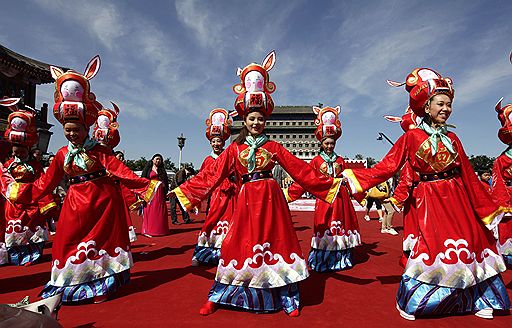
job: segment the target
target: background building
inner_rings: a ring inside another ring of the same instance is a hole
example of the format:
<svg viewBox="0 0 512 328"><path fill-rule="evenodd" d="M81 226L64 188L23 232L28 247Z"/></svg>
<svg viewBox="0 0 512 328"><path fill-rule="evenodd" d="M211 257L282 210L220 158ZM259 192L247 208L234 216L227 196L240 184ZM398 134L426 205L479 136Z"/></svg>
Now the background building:
<svg viewBox="0 0 512 328"><path fill-rule="evenodd" d="M44 103L40 109L36 109L36 86L40 84L52 83L54 82L49 69L49 64L26 57L0 45L0 97L17 97L22 98L22 102L36 110L37 126L39 134L39 143L35 146L46 153L49 145L50 138L53 133L48 130L53 126L47 122L48 109L48 104ZM10 144L4 140L4 133L7 127L7 118L10 112L7 108L0 107L0 160L4 161L10 149ZM68 70L64 67L63 70Z"/></svg>

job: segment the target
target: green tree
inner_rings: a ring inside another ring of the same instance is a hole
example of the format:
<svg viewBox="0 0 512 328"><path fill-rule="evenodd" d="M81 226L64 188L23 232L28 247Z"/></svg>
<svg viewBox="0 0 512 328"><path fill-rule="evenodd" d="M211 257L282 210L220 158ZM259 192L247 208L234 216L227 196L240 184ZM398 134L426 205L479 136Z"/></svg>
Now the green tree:
<svg viewBox="0 0 512 328"><path fill-rule="evenodd" d="M495 159L494 157L489 157L485 155L472 155L468 158L475 172L479 173L483 171L491 171L494 163Z"/></svg>
<svg viewBox="0 0 512 328"><path fill-rule="evenodd" d="M139 158L141 159L135 160L126 160L125 164L133 171L142 171L147 163L149 161L144 157Z"/></svg>
<svg viewBox="0 0 512 328"><path fill-rule="evenodd" d="M361 154L356 154L354 158L354 159L359 160L364 160L364 156Z"/></svg>
<svg viewBox="0 0 512 328"><path fill-rule="evenodd" d="M170 170L175 173L178 171L178 170L174 162L172 162L170 158L166 158L164 161L164 166L166 170Z"/></svg>
<svg viewBox="0 0 512 328"><path fill-rule="evenodd" d="M377 161L372 157L367 157L366 159L367 163L367 167L371 167L377 163Z"/></svg>

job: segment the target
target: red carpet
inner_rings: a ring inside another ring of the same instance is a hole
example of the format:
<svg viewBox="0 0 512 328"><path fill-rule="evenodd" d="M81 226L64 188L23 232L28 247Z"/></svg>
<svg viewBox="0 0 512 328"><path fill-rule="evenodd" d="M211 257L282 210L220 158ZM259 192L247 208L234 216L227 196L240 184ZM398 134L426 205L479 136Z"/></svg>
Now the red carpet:
<svg viewBox="0 0 512 328"><path fill-rule="evenodd" d="M191 267L190 262L196 239L204 214L194 217L197 223L187 225L171 226L171 236L150 239L139 235L133 247L134 264L131 283L120 291L116 298L105 303L63 307L59 314L59 321L65 327L228 327L236 326L253 327L387 327L463 327L508 327L512 322L512 315L495 316L494 320L488 321L471 315L417 320L413 322L406 321L399 316L395 308L395 295L403 269L397 265L401 252L401 235L395 236L380 233L380 225L377 220L367 222L360 218L361 233L364 244L356 250L356 266L351 270L329 274L312 274L301 286L302 313L299 318L289 318L282 312L260 315L238 311L221 309L209 317L203 317L198 314L199 309L205 301L215 275L215 268ZM27 267L0 266L0 303L10 303L18 301L27 294L35 301L41 288L49 279L51 248L46 248L42 263ZM308 254L313 212L293 212L293 219L304 253ZM503 276L510 295L512 295L512 271L507 271ZM399 227L401 223L400 215L395 215L395 225ZM134 216L134 221L140 230L140 218Z"/></svg>

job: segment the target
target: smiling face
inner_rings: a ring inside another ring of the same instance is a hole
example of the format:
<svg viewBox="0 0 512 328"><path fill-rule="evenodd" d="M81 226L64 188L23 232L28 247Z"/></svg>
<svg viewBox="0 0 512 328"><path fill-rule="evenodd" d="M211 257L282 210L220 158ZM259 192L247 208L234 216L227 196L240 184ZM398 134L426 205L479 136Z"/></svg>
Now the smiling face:
<svg viewBox="0 0 512 328"><path fill-rule="evenodd" d="M254 112L251 112L246 116L244 121L248 130L251 135L255 137L259 135L263 132L265 125L266 119L263 115L263 114L257 111L252 111Z"/></svg>
<svg viewBox="0 0 512 328"><path fill-rule="evenodd" d="M68 122L64 124L64 134L67 140L71 142L71 143L76 146L82 146L88 134L88 131L83 124L72 122Z"/></svg>
<svg viewBox="0 0 512 328"><path fill-rule="evenodd" d="M336 141L332 138L326 138L321 142L322 148L325 154L330 155L333 153L336 143Z"/></svg>
<svg viewBox="0 0 512 328"><path fill-rule="evenodd" d="M429 102L425 108L426 114L430 116L432 123L437 124L445 124L452 112L452 101L450 97L445 94L438 94L433 97Z"/></svg>
<svg viewBox="0 0 512 328"><path fill-rule="evenodd" d="M218 155L222 153L225 143L222 139L218 137L215 137L210 140L210 144L214 153Z"/></svg>

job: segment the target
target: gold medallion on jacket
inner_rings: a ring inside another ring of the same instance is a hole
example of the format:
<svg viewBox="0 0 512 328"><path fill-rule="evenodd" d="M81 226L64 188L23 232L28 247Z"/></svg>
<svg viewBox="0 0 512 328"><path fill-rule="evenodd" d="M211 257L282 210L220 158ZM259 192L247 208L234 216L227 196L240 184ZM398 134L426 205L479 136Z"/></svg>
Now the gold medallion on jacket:
<svg viewBox="0 0 512 328"><path fill-rule="evenodd" d="M261 170L265 168L269 163L270 162L272 157L272 153L261 147L257 149L255 159L255 170ZM240 152L239 155L239 160L244 167L248 167L247 161L248 155L249 157L250 148L246 148L246 149Z"/></svg>
<svg viewBox="0 0 512 328"><path fill-rule="evenodd" d="M336 162L334 162L333 165L333 171L334 175L331 176L336 177L338 177L341 173L343 171L341 165L340 165ZM330 176L328 172L328 164L325 162L323 162L320 166L319 170L322 174L326 176Z"/></svg>
<svg viewBox="0 0 512 328"><path fill-rule="evenodd" d="M438 141L438 146L436 154L433 157L431 148L430 139L426 139L420 146L416 154L417 157L423 160L436 172L441 172L445 170L454 162L458 155L457 153L454 154L450 153L443 143L440 141Z"/></svg>

